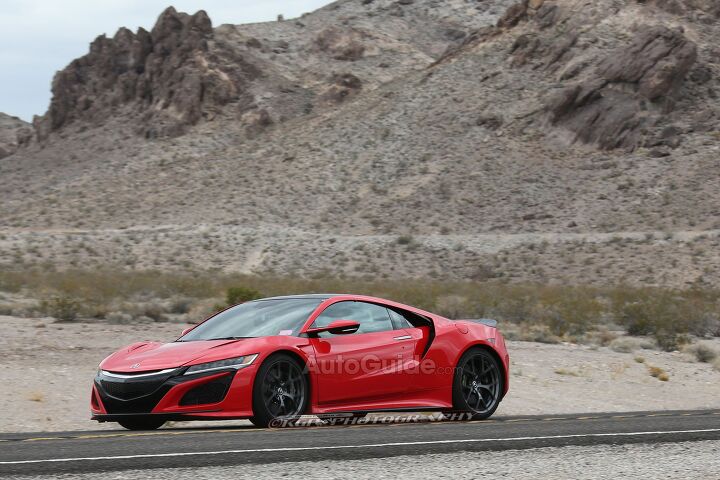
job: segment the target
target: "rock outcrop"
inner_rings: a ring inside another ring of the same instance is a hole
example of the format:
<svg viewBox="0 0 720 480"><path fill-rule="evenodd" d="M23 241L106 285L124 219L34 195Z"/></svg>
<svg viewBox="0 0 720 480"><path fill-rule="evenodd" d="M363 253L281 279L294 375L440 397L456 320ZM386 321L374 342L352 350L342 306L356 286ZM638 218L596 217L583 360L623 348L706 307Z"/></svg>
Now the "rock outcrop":
<svg viewBox="0 0 720 480"><path fill-rule="evenodd" d="M13 154L21 146L28 143L32 137L33 133L29 124L16 117L10 116L0 112L0 159Z"/></svg>
<svg viewBox="0 0 720 480"><path fill-rule="evenodd" d="M331 85L321 96L321 100L334 104L339 104L349 99L362 90L362 81L356 76L350 73L345 73L343 74L334 74L331 79Z"/></svg>
<svg viewBox="0 0 720 480"><path fill-rule="evenodd" d="M90 45L90 52L56 74L52 86L53 97L47 114L36 120L35 125L41 141L51 132L78 120L97 122L125 107L137 117L136 130L147 137L179 135L188 126L196 123L207 113L221 106L241 99L246 83L261 73L237 55L230 61L225 61L209 49L208 42L214 37L210 19L203 10L191 15L179 13L171 7L163 11L151 32L141 28L135 33L122 27L112 39L101 35Z"/></svg>
<svg viewBox="0 0 720 480"><path fill-rule="evenodd" d="M598 145L602 149L626 148L633 149L649 143L648 133L663 115L673 109L673 99L697 59L697 46L685 37L681 31L661 26L646 26L639 29L630 44L607 56L585 77L564 88L548 100L547 107L553 124L562 126L575 133L577 140Z"/></svg>
<svg viewBox="0 0 720 480"><path fill-rule="evenodd" d="M326 53L336 60L349 61L356 61L363 57L365 50L365 45L363 44L361 35L352 29L343 29L335 27L328 27L320 32L314 39L315 46L321 51Z"/></svg>
<svg viewBox="0 0 720 480"><path fill-rule="evenodd" d="M522 0L519 2L512 5L506 10L504 14L497 22L497 26L503 28L509 28L516 25L527 17L528 5L529 7L528 0Z"/></svg>

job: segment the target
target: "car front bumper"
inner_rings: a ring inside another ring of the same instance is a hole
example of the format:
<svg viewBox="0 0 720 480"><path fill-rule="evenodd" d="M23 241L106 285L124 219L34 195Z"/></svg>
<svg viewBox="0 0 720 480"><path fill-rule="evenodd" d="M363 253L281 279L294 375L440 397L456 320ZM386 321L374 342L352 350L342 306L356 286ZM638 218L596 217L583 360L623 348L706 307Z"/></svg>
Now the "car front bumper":
<svg viewBox="0 0 720 480"><path fill-rule="evenodd" d="M238 370L233 369L190 375L184 375L185 368L181 368L148 374L118 374L100 371L95 378L92 390L91 403L92 419L100 421L115 421L127 416L150 415L160 415L175 419L218 418L247 418L252 416L252 387L256 369L254 365Z"/></svg>

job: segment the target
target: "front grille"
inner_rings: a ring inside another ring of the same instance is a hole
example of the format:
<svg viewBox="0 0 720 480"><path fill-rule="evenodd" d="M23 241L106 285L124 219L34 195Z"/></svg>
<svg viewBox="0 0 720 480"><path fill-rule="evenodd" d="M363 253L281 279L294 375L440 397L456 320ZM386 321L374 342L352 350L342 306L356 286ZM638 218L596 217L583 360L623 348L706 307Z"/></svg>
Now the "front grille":
<svg viewBox="0 0 720 480"><path fill-rule="evenodd" d="M163 385L150 395L143 396L132 400L122 400L109 396L99 389L100 396L103 404L108 414L135 414L150 413L170 389L172 385Z"/></svg>
<svg viewBox="0 0 720 480"><path fill-rule="evenodd" d="M200 378L206 375L201 374L188 376L178 375L178 370L145 378L136 378L130 377L120 378L104 375L101 371L94 381L101 400L108 414L135 414L150 413L168 392L173 387L189 380ZM183 396L180 405L185 406L219 402L223 400L228 390L234 376L234 371L222 377L192 389Z"/></svg>
<svg viewBox="0 0 720 480"><path fill-rule="evenodd" d="M95 381L99 395L108 413L149 413L169 390L174 384L178 383L177 370L148 377L136 377L131 376L120 378L99 373Z"/></svg>
<svg viewBox="0 0 720 480"><path fill-rule="evenodd" d="M187 406L209 404L221 402L225 397L230 385L233 375L227 375L218 379L191 389L183 396L179 404L182 406Z"/></svg>
<svg viewBox="0 0 720 480"><path fill-rule="evenodd" d="M166 379L163 377L158 380L123 382L119 382L114 380L104 379L100 381L102 389L110 396L122 400L132 400L152 393L158 389L163 384Z"/></svg>

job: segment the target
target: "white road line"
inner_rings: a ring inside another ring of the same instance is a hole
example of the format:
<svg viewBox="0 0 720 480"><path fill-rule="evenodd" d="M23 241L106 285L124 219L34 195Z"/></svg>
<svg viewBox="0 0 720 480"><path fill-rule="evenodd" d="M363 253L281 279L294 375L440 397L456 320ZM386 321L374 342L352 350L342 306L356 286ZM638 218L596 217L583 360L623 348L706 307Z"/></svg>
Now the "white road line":
<svg viewBox="0 0 720 480"><path fill-rule="evenodd" d="M454 444L525 441L530 440L544 440L582 438L665 435L688 433L720 432L720 429L699 429L694 430L657 431L580 434L559 435L551 436L531 436L504 438L463 439L449 440L402 442L352 445L319 446L311 447L291 447L248 449L222 450L218 451L187 452L110 456L66 458L12 461L0 461L0 465L7 465L85 461L133 459L212 455L272 452L280 452L372 448L444 444Z"/></svg>

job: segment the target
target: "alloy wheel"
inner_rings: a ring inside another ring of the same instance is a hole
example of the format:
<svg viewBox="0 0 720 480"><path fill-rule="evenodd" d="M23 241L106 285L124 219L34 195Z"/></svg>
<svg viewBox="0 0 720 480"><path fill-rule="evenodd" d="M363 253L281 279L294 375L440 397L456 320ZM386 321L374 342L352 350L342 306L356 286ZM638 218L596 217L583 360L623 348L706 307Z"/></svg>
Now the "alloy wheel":
<svg viewBox="0 0 720 480"><path fill-rule="evenodd" d="M289 361L281 360L274 363L268 370L265 376L262 387L262 397L268 412L275 418L282 417L292 417L300 415L302 412L306 393L305 388L305 383L302 372L297 364Z"/></svg>
<svg viewBox="0 0 720 480"><path fill-rule="evenodd" d="M470 356L462 367L461 375L461 387L463 396L468 406L476 413L484 413L494 408L499 398L501 384L499 367L496 362L484 354Z"/></svg>

